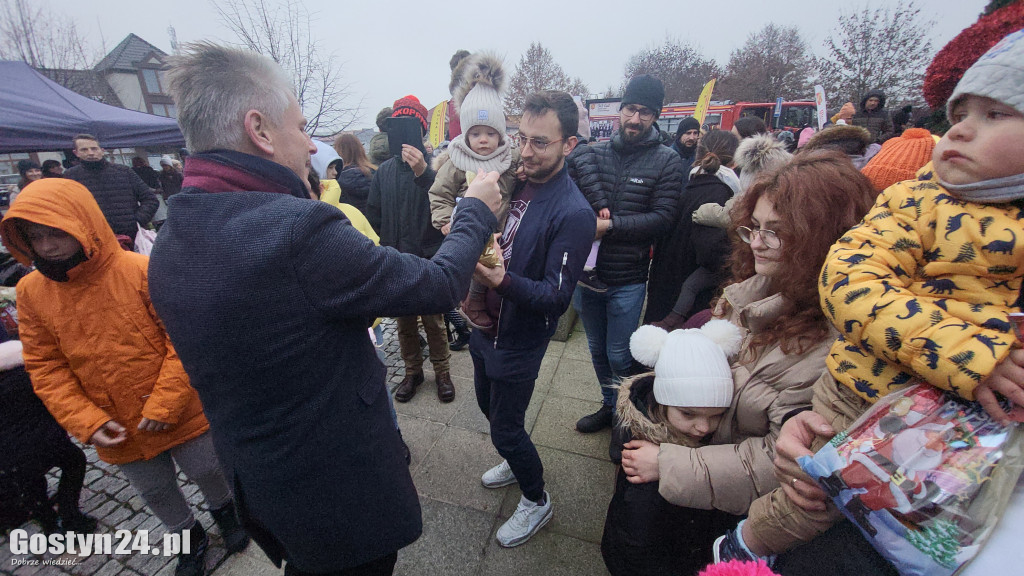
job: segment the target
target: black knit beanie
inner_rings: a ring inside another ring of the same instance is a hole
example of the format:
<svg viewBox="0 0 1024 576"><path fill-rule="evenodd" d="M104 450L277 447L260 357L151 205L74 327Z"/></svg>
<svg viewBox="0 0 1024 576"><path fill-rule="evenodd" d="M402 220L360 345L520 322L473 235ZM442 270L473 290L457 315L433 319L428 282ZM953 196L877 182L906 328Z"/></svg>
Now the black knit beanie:
<svg viewBox="0 0 1024 576"><path fill-rule="evenodd" d="M700 124L694 117L690 116L683 119L680 123L677 129L676 134L677 139L690 130L700 130Z"/></svg>
<svg viewBox="0 0 1024 576"><path fill-rule="evenodd" d="M664 87L662 82L658 79L649 75L639 75L631 79L626 87L621 106L625 106L631 104L636 104L644 106L654 111L656 119L660 114L664 100Z"/></svg>

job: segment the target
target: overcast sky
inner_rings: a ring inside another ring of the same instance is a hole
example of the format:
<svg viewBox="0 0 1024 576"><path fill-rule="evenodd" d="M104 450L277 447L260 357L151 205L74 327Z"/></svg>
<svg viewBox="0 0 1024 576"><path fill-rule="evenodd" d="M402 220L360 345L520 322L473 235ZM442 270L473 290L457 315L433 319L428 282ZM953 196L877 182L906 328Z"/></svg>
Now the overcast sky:
<svg viewBox="0 0 1024 576"><path fill-rule="evenodd" d="M508 77L531 42L541 42L570 76L580 76L595 94L621 83L627 58L644 48L659 45L669 38L692 43L724 66L732 50L741 47L747 36L769 22L798 26L814 52L823 53L822 44L842 15L866 6L894 6L898 0L751 0L707 1L674 0L564 2L559 0L497 2L446 0L440 2L396 0L303 0L314 18L313 32L351 84L355 103L362 99L362 116L353 127L372 127L377 110L412 92L429 108L448 98L449 58L457 49L492 50L504 57ZM173 25L180 43L204 39L234 41L229 31L220 23L210 0L177 0L154 2L115 0L37 0L55 11L73 17L89 42L97 48L104 42L108 51L132 32L167 52L171 52L168 27ZM936 21L934 28L920 30L921 35L930 35L936 51L976 19L989 0L917 0L926 15Z"/></svg>

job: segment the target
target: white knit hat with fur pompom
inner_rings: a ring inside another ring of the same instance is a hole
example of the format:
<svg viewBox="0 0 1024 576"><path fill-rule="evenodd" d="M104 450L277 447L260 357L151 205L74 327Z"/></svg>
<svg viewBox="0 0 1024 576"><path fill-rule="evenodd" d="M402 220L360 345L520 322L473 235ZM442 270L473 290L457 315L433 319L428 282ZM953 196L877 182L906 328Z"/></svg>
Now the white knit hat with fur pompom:
<svg viewBox="0 0 1024 576"><path fill-rule="evenodd" d="M666 406L722 408L730 406L734 387L729 358L739 352L743 337L741 329L726 320L713 319L699 329L676 330L669 333L662 329L652 326L642 326L631 336L630 345L632 354L640 363L655 368L654 396L658 403Z"/></svg>

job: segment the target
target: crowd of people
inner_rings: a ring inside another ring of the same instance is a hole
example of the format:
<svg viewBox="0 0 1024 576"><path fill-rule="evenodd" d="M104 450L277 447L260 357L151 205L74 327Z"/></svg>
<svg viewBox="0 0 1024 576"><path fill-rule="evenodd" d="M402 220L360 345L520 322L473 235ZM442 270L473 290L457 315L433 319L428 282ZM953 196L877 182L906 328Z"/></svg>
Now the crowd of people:
<svg viewBox="0 0 1024 576"><path fill-rule="evenodd" d="M698 119L684 119L666 143L657 123L666 98L663 83L651 75L635 75L624 88L618 124L606 142L591 140L580 102L562 91L540 91L526 97L517 132L510 136L502 101L506 73L494 54L460 51L451 60L448 146L434 154L424 145L429 113L414 95L404 95L377 116L381 133L366 148L349 133L333 142L338 156L318 174L309 158L317 152L286 75L269 57L213 44L197 43L173 58L166 77L189 153L183 169L165 155L159 173L140 157L133 168L110 163L95 136L74 137L75 167L23 163L18 191L0 225L0 235L11 256L1 276L17 290L18 330L0 328L0 435L14 447L0 454L0 527L37 520L46 532L96 530L96 521L78 508L86 457L68 433L121 471L169 533L186 531L192 547L179 555L176 576L203 575L208 538L178 486L175 465L197 483L231 554L254 540L287 576L392 574L398 553L422 534L421 512L393 402L408 402L425 382L424 344L440 403L455 400L449 366L452 350L469 347L476 400L501 461L479 473L486 489L518 484L522 499L494 537L505 548L524 544L550 521L558 495L546 490L543 462L524 425L543 357L561 316L572 306L583 323L602 406L575 422L578 435L613 429L608 456L617 465L600 553L612 575L694 575L713 562L740 562L782 575L898 573L799 465L884 397L918 381L980 405L996 422L1024 422L1024 355L1007 316L1024 306L1024 29L1006 36L968 68L946 100L950 128L941 137L889 113L881 90L843 106L825 127L779 138L757 118L740 118L731 130L702 130ZM385 384L380 318L395 318L405 376L391 394ZM889 472L884 488L911 498L923 487L898 478L903 468ZM148 257L134 239L151 222L160 230ZM56 499L47 496L45 473L61 469Z"/></svg>

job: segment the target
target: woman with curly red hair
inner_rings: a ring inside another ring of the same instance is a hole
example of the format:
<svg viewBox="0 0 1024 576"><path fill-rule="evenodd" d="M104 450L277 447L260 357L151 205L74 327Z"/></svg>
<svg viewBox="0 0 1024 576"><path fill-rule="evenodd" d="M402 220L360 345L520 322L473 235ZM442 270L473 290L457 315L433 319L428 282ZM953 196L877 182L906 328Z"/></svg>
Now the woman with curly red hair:
<svg viewBox="0 0 1024 576"><path fill-rule="evenodd" d="M778 487L772 463L775 439L785 419L811 406L811 386L825 370L825 359L836 334L820 308L817 283L820 270L832 244L860 221L872 206L876 194L871 184L843 155L826 150L799 155L776 171L761 175L733 208L734 247L731 259L732 277L715 307L714 315L731 321L746 332L741 350L732 361L735 394L708 445L697 448L635 441L626 444L621 463L631 483L658 481L660 495L676 506L744 515L754 500Z"/></svg>

